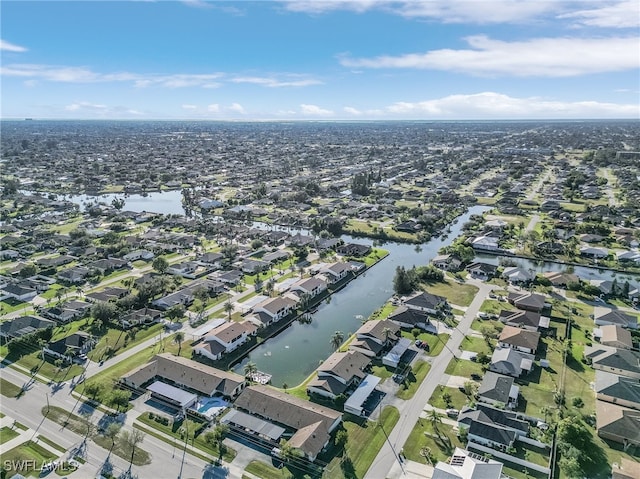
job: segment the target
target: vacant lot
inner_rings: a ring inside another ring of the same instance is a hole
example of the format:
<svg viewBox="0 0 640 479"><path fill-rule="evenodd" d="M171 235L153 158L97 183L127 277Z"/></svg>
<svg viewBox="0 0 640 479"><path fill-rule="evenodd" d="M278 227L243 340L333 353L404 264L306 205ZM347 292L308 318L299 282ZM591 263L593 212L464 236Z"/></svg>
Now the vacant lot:
<svg viewBox="0 0 640 479"><path fill-rule="evenodd" d="M447 280L443 282L436 282L425 285L425 290L433 294L439 295L447 298L448 302L454 305L463 306L469 306L473 300L478 291L477 287L472 285L459 283Z"/></svg>

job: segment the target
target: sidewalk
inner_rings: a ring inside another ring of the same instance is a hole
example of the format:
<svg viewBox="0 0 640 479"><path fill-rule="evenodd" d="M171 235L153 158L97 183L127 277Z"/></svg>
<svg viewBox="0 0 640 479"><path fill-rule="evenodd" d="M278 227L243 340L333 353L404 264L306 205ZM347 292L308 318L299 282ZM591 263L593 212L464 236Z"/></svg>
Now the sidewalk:
<svg viewBox="0 0 640 479"><path fill-rule="evenodd" d="M10 450L30 440L49 451L56 456L56 458L64 456L67 452L62 452L45 442L39 440L39 435L34 437L36 431L28 427L24 430L18 426L14 426L14 418L7 416L0 418L0 427L9 427L14 431L19 433L19 435L8 441L2 444L2 451L5 452Z"/></svg>

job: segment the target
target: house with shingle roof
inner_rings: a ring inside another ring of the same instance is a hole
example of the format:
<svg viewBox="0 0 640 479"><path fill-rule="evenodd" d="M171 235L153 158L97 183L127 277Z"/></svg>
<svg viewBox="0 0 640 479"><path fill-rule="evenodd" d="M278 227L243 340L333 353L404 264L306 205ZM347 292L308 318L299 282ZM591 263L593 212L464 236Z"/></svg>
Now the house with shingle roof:
<svg viewBox="0 0 640 479"><path fill-rule="evenodd" d="M640 411L623 407L618 405L603 401L596 400L596 427L598 436L602 438L622 444L626 447L628 445L640 446Z"/></svg>
<svg viewBox="0 0 640 479"><path fill-rule="evenodd" d="M535 293L526 292L510 292L508 296L508 302L522 310L532 311L540 313L547 305L545 296Z"/></svg>
<svg viewBox="0 0 640 479"><path fill-rule="evenodd" d="M235 407L288 428L293 434L288 442L290 446L303 452L310 461L314 461L319 453L329 444L332 433L342 421L342 414L332 409L296 397L266 386L254 385L246 388L238 397L235 402Z"/></svg>
<svg viewBox="0 0 640 479"><path fill-rule="evenodd" d="M489 367L491 371L512 376L517 378L526 373L530 372L533 368L534 357L533 355L518 351L512 348L504 347L506 348L496 348L492 355Z"/></svg>
<svg viewBox="0 0 640 479"><path fill-rule="evenodd" d="M633 345L632 336L630 331L618 325L613 325L605 325L595 329L593 334L595 339L596 339L603 345L623 349L632 349Z"/></svg>
<svg viewBox="0 0 640 479"><path fill-rule="evenodd" d="M317 378L308 383L307 390L310 393L315 393L319 395L333 399L350 388L359 384L368 375L364 371L370 364L371 358L357 351L350 350L346 352L336 352L329 356L317 369Z"/></svg>
<svg viewBox="0 0 640 479"><path fill-rule="evenodd" d="M202 342L193 347L194 354L200 354L212 360L217 360L221 358L222 354L231 352L239 347L247 341L251 336L256 334L257 327L249 321L242 322L227 321L214 328L204 337Z"/></svg>
<svg viewBox="0 0 640 479"><path fill-rule="evenodd" d="M15 318L5 321L0 324L0 336L9 339L17 338L37 331L43 329L52 328L57 324L53 321L35 316L20 316Z"/></svg>
<svg viewBox="0 0 640 479"><path fill-rule="evenodd" d="M537 349L540 337L540 333L517 327L507 325L503 329L498 338L498 345L503 348L512 348L518 351L531 354L535 354Z"/></svg>
<svg viewBox="0 0 640 479"><path fill-rule="evenodd" d="M269 298L259 303L253 307L253 313L264 313L271 317L274 321L278 321L285 317L292 312L296 304L292 299L284 297L277 297L273 298Z"/></svg>
<svg viewBox="0 0 640 479"><path fill-rule="evenodd" d="M519 387L513 383L515 378L488 371L484 375L482 382L478 390L478 397L479 401L498 406L503 405L509 408L513 408L517 406L519 391Z"/></svg>
<svg viewBox="0 0 640 479"><path fill-rule="evenodd" d="M536 331L540 329L544 329L549 328L550 318L546 316L542 316L539 312L520 310L513 311L507 310L502 310L498 319L507 325L526 329L532 331Z"/></svg>
<svg viewBox="0 0 640 479"><path fill-rule="evenodd" d="M584 350L584 355L587 361L589 361L594 369L613 373L634 379L640 379L640 352L599 345L586 346Z"/></svg>
<svg viewBox="0 0 640 479"><path fill-rule="evenodd" d="M624 328L633 329L638 329L638 317L620 310L603 307L594 307L594 321L597 326L610 325L618 325Z"/></svg>
<svg viewBox="0 0 640 479"><path fill-rule="evenodd" d="M640 381L604 371L598 370L595 373L595 390L597 399L636 409L640 409Z"/></svg>
<svg viewBox="0 0 640 479"><path fill-rule="evenodd" d="M290 291L297 291L303 294L308 294L312 298L322 293L327 290L327 283L320 278L316 276L312 276L312 277L301 279L297 281L290 286Z"/></svg>
<svg viewBox="0 0 640 479"><path fill-rule="evenodd" d="M218 394L230 398L235 397L244 388L246 381L244 377L234 373L223 371L195 361L168 353L162 353L156 355L150 362L136 368L121 377L123 383L130 387L141 390L148 384L156 380L167 382L176 386L185 388L210 397Z"/></svg>
<svg viewBox="0 0 640 479"><path fill-rule="evenodd" d="M408 297L403 300L403 305L407 308L432 314L438 314L441 309L445 309L449 306L446 298L438 295L432 294L428 292L417 292Z"/></svg>
<svg viewBox="0 0 640 479"><path fill-rule="evenodd" d="M400 326L392 321L388 320L371 320L364 323L356 332L356 339L349 344L349 350L357 351L369 357L375 357L380 355L385 349L398 340L398 333L400 330Z"/></svg>

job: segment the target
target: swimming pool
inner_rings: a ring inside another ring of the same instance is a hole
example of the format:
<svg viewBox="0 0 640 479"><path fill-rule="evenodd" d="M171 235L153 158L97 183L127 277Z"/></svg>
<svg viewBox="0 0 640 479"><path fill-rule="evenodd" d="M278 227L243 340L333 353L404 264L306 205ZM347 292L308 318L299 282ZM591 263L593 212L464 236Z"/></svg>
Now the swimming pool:
<svg viewBox="0 0 640 479"><path fill-rule="evenodd" d="M214 417L220 414L229 404L229 402L219 397L200 397L194 408L196 411L208 417Z"/></svg>

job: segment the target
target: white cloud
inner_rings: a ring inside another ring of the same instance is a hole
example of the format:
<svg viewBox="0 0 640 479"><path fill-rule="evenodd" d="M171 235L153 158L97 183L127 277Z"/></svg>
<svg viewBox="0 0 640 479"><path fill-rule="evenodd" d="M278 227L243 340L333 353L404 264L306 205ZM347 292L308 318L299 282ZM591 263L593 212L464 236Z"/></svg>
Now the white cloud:
<svg viewBox="0 0 640 479"><path fill-rule="evenodd" d="M406 68L451 71L483 76L499 76L503 75L523 77L530 76L560 77L635 69L640 66L640 37L588 38L542 38L511 42L496 40L480 35L465 38L471 48L462 50L444 49L398 56L384 56L356 59L342 57L340 61L343 66L350 67L379 68Z"/></svg>
<svg viewBox="0 0 640 479"><path fill-rule="evenodd" d="M571 102L545 99L537 97L517 98L494 92L485 92L476 94L465 95L461 94L448 96L443 98L418 102L397 102L385 108L387 113L400 118L449 119L556 119L591 118L633 118L640 115L640 105L634 104L621 104L586 101Z"/></svg>
<svg viewBox="0 0 640 479"><path fill-rule="evenodd" d="M235 83L246 83L259 85L273 88L280 87L300 87L321 84L323 83L321 81L313 79L302 79L280 80L270 77L237 77L230 80Z"/></svg>
<svg viewBox="0 0 640 479"><path fill-rule="evenodd" d="M241 114L245 114L246 112L244 108L241 104L237 103L233 103L231 106L227 107L227 111L228 109L229 111Z"/></svg>
<svg viewBox="0 0 640 479"><path fill-rule="evenodd" d="M607 28L636 28L640 26L640 3L636 0L626 0L609 3L601 2L594 8L567 13L557 16L561 18L575 19L577 24L583 26L591 26Z"/></svg>
<svg viewBox="0 0 640 479"><path fill-rule="evenodd" d="M14 44L11 43L4 40L0 39L0 51L4 51L20 53L25 52L29 49L25 47Z"/></svg>
<svg viewBox="0 0 640 479"><path fill-rule="evenodd" d="M190 110L192 111L197 109L198 107L197 105L189 104L184 104L180 106L183 108L181 109Z"/></svg>
<svg viewBox="0 0 640 479"><path fill-rule="evenodd" d="M345 113L356 116L362 115L362 111L359 110L355 108L346 106L343 109Z"/></svg>
<svg viewBox="0 0 640 479"><path fill-rule="evenodd" d="M317 116L329 116L334 114L334 112L330 110L324 109L316 105L310 104L301 104L300 106L302 115Z"/></svg>
<svg viewBox="0 0 640 479"><path fill-rule="evenodd" d="M209 104L207 107L207 111L211 113L216 113L220 111L220 107L219 104Z"/></svg>
<svg viewBox="0 0 640 479"><path fill-rule="evenodd" d="M371 10L376 9L409 18L431 19L447 23L493 24L498 23L521 23L551 12L559 12L564 10L568 2L559 0L542 0L538 1L526 0L420 0L402 1L378 0L303 0L284 0L286 10L314 14L320 14L338 10L345 10L360 13Z"/></svg>
<svg viewBox="0 0 640 479"><path fill-rule="evenodd" d="M81 101L83 102L78 102L65 106L65 110L69 111L88 110L96 112L99 112L107 110L107 106L102 104L95 104L85 101Z"/></svg>

